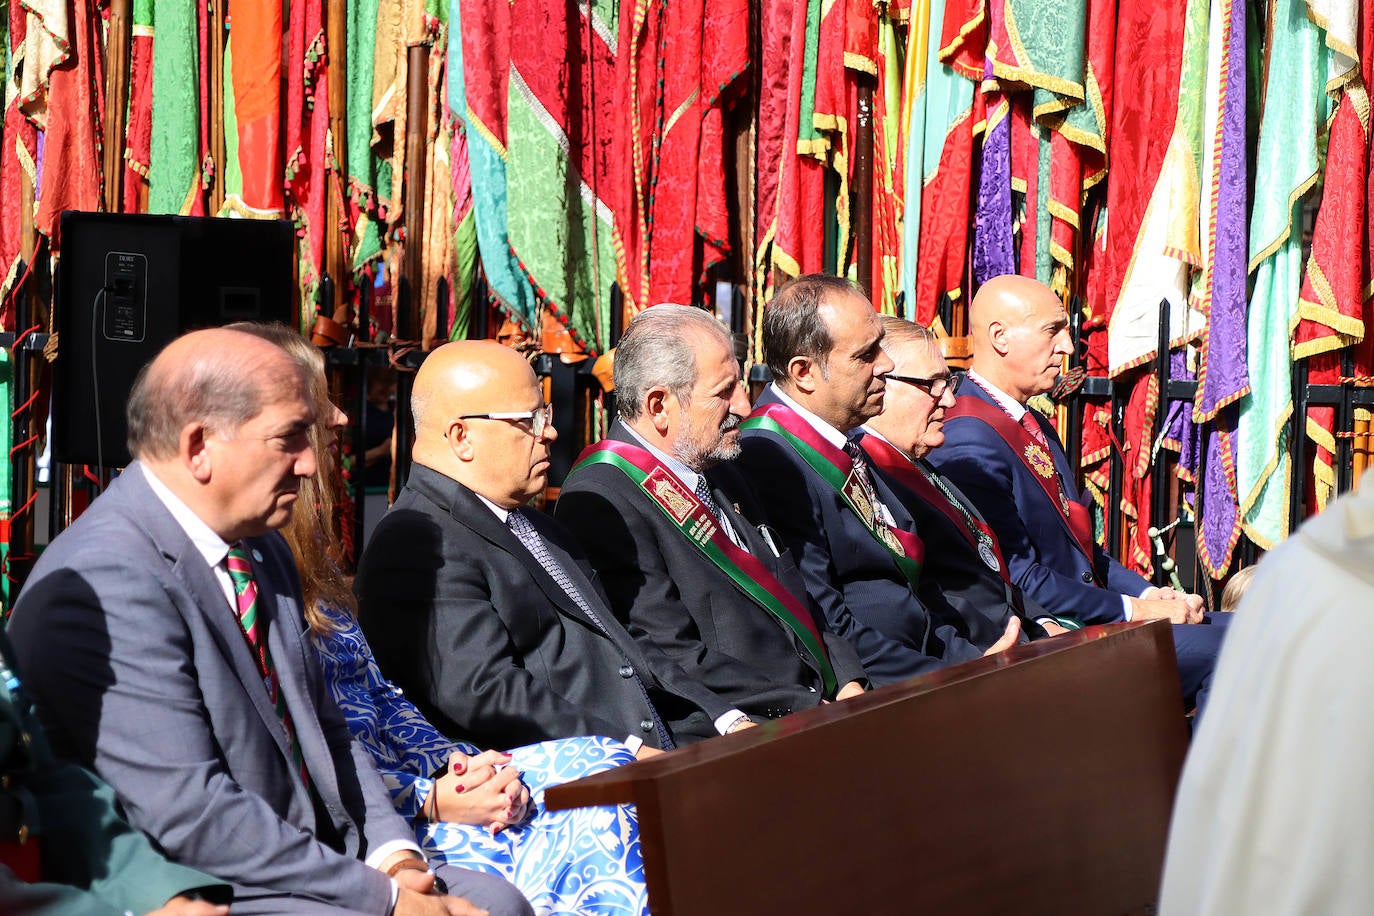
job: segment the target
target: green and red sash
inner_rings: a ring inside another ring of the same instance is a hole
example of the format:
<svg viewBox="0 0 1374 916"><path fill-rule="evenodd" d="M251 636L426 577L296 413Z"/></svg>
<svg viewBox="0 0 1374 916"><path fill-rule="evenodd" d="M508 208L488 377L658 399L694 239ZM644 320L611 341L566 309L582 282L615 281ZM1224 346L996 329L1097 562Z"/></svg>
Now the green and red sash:
<svg viewBox="0 0 1374 916"><path fill-rule="evenodd" d="M648 451L635 445L608 439L585 448L570 472L570 478L582 468L594 464L604 464L617 468L629 477L698 550L726 574L740 591L778 619L792 631L819 665L825 697L833 697L837 687L836 676L820 633L810 612L755 556L735 545L726 535L709 509L660 461Z"/></svg>
<svg viewBox="0 0 1374 916"><path fill-rule="evenodd" d="M877 541L886 548L913 589L918 586L924 557L924 544L915 534L887 524L880 519L857 478L850 456L821 437L806 421L785 405L774 403L757 408L739 427L743 430L758 429L774 433L786 443L828 484L841 496L845 504L864 524Z"/></svg>
<svg viewBox="0 0 1374 916"><path fill-rule="evenodd" d="M935 485L913 461L888 442L875 435L865 437L863 448L875 465L915 493L918 497L943 514L976 551L979 547L979 538L976 532L980 532L990 546L998 563L997 573L1007 585L1011 584L1008 570L995 534L985 522L970 513L966 514L951 502L951 498Z"/></svg>
<svg viewBox="0 0 1374 916"><path fill-rule="evenodd" d="M1068 498L1049 451L1004 410L972 395L961 395L956 398L956 404L947 411L947 419L970 417L982 421L998 434L1025 465L1059 511L1055 513L1064 525L1074 543L1088 558L1093 569L1096 569L1092 523L1087 508L1077 501Z"/></svg>

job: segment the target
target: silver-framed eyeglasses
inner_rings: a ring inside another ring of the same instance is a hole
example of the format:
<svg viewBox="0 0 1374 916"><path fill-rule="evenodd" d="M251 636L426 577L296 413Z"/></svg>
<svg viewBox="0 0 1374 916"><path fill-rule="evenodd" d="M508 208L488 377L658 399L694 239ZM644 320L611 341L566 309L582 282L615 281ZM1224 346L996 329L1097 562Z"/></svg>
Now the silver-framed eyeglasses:
<svg viewBox="0 0 1374 916"><path fill-rule="evenodd" d="M952 394L956 393L964 375L942 375L930 378L910 377L889 373L883 376L885 380L901 382L922 388L936 401L940 400L947 391Z"/></svg>
<svg viewBox="0 0 1374 916"><path fill-rule="evenodd" d="M529 423L533 435L537 438L542 436L545 431L552 423L552 404L546 404L529 411L492 412L461 415L456 419L486 419L518 421L524 423Z"/></svg>

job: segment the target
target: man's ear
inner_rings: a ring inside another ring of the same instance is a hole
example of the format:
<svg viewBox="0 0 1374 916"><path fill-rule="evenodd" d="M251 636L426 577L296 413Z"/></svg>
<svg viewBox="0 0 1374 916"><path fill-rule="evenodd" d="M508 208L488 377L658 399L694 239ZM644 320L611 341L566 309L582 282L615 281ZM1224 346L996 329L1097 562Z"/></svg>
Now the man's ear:
<svg viewBox="0 0 1374 916"><path fill-rule="evenodd" d="M451 451L456 458L461 461L471 461L474 455L474 445L470 438L470 429L463 420L454 420L447 428L445 437Z"/></svg>
<svg viewBox="0 0 1374 916"><path fill-rule="evenodd" d="M787 364L789 382L802 393L813 394L818 388L822 380L819 365L815 359L805 356L794 356Z"/></svg>
<svg viewBox="0 0 1374 916"><path fill-rule="evenodd" d="M670 394L664 386L653 386L645 393L642 413L659 433L666 433L670 423L670 415L669 404Z"/></svg>
<svg viewBox="0 0 1374 916"><path fill-rule="evenodd" d="M988 324L988 336L990 344L995 352L1000 356L1006 356L1010 349L1009 332L1007 325L1000 321L994 320Z"/></svg>
<svg viewBox="0 0 1374 916"><path fill-rule="evenodd" d="M204 484L210 481L212 469L212 454L207 444L208 432L204 424L199 422L190 422L182 428L178 444L179 456L195 480L199 483Z"/></svg>

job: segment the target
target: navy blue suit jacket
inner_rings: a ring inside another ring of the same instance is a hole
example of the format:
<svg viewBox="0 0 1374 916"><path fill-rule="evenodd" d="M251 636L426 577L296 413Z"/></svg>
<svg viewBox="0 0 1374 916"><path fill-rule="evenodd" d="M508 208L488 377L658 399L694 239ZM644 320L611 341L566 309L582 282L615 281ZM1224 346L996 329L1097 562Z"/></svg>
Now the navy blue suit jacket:
<svg viewBox="0 0 1374 916"><path fill-rule="evenodd" d="M1013 580L1024 592L1052 613L1076 618L1086 624L1116 623L1124 618L1121 595L1139 596L1151 583L1126 568L1095 544L1091 559L1081 551L1064 524L1059 510L1033 473L994 429L974 417L949 417L944 424L946 442L927 457L948 478L976 505L998 537ZM1087 502L1074 483L1071 468L1052 428L1036 411L1030 411L1044 433L1058 474L1068 499ZM960 390L959 398L973 397L997 406L994 398L971 378Z"/></svg>
<svg viewBox="0 0 1374 916"><path fill-rule="evenodd" d="M971 641L969 625L956 615L934 613L916 594L890 554L846 505L841 496L803 461L789 445L772 432L749 429L742 434L742 453L738 462L759 500L770 525L779 533L799 566L809 593L824 612L831 628L855 647L873 684L889 684L981 655L985 648ZM898 526L915 532L914 519L880 476L873 474L877 495L892 513ZM770 392L765 392L755 406L779 402Z"/></svg>

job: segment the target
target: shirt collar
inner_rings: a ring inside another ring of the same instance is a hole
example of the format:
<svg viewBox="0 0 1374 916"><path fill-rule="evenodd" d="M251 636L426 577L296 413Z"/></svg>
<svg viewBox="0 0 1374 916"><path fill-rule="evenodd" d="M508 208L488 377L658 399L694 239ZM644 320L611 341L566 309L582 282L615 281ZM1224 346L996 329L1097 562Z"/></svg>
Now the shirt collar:
<svg viewBox="0 0 1374 916"><path fill-rule="evenodd" d="M142 472L151 489L211 568L216 568L223 563L230 549L230 545L217 535L206 523L163 483L148 466L140 465Z"/></svg>
<svg viewBox="0 0 1374 916"><path fill-rule="evenodd" d="M905 452L894 444L879 432L865 425L860 427L859 431L862 435L873 437L886 443L910 462L912 460Z"/></svg>
<svg viewBox="0 0 1374 916"><path fill-rule="evenodd" d="M851 438L796 402L774 383L770 383L769 389L783 404L796 413L824 439L834 447L843 449Z"/></svg>
<svg viewBox="0 0 1374 916"><path fill-rule="evenodd" d="M1003 408L1013 419L1019 423L1026 412L1028 408L978 374L971 368L968 372L968 377L975 382L989 394L999 406Z"/></svg>
<svg viewBox="0 0 1374 916"><path fill-rule="evenodd" d="M474 491L474 495L493 512L503 525L507 524L511 510L502 507L496 504L481 494Z"/></svg>
<svg viewBox="0 0 1374 916"><path fill-rule="evenodd" d="M633 438L669 469L690 491L695 492L699 480L701 476L672 455L666 453L654 446L628 424L622 424L625 430L631 434Z"/></svg>

